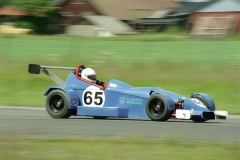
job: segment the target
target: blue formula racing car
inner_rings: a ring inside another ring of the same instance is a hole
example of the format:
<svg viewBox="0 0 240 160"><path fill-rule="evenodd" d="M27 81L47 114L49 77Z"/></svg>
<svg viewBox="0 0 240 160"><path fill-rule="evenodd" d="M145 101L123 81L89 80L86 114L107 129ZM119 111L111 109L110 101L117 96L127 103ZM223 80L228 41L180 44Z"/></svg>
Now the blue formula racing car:
<svg viewBox="0 0 240 160"><path fill-rule="evenodd" d="M187 119L192 120L195 122L203 122L208 120L221 119L226 119L228 112L226 111L217 111L214 102L210 96L204 93L192 93L190 97L186 97L182 95L160 88L152 87L133 87L130 85L115 79L110 80L108 84L100 85L87 81L81 77L81 72L86 67L80 63L76 68L66 67L42 66L35 64L29 64L28 68L28 72L34 74L44 73L55 82L59 85L57 86L49 86L43 96L47 96L46 101L46 109L49 115L54 118L67 118L71 116L90 116L96 118L103 119L108 117L125 118L148 119L155 121L166 121L169 119ZM72 70L65 82L52 73L48 71L50 69L59 69Z"/></svg>

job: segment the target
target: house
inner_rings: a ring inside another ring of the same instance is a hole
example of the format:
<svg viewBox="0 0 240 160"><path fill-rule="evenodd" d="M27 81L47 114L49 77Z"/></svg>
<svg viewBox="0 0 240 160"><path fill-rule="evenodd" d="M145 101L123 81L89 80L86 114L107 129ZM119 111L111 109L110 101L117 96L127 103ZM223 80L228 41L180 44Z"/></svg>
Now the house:
<svg viewBox="0 0 240 160"><path fill-rule="evenodd" d="M30 11L26 9L24 10L23 8L15 6L4 6L0 8L0 23L11 24L9 23L10 21L12 26L10 26L8 30L6 27L2 27L5 28L2 30L7 30L7 32L11 32L14 31L14 33L24 33L25 31L13 28L11 27L24 28L25 28L27 34L28 32L27 31L33 31L36 33L56 33L57 27L58 29L56 18L57 17L55 13L51 12L51 15L46 16L46 12L48 14L46 11L50 8L54 9L54 7L45 8L40 6L37 7L40 9L35 9L35 10L30 12ZM44 15L44 19L43 16L40 18L39 17L40 14ZM49 31L52 30L51 32Z"/></svg>
<svg viewBox="0 0 240 160"><path fill-rule="evenodd" d="M81 14L86 13L97 15L101 15L101 13L93 6L87 1L89 0L53 0L53 1L58 8L61 15L61 17L59 21L59 33L64 33L66 28L70 23L76 19L78 19Z"/></svg>
<svg viewBox="0 0 240 160"><path fill-rule="evenodd" d="M135 25L138 24L137 28L143 28L145 29L150 27L157 31L164 29L166 26L171 25L176 25L185 29L190 27L186 24L188 24L188 17L196 11L211 3L209 0L183 0L180 1L174 0L179 3L178 7L172 7L163 9L165 10L157 11L151 15L151 16L135 20L130 21L130 23L135 23Z"/></svg>
<svg viewBox="0 0 240 160"><path fill-rule="evenodd" d="M27 17L28 15L26 11L20 10L15 7L11 6L4 6L0 8L0 23L7 22L12 22L16 16L23 17Z"/></svg>
<svg viewBox="0 0 240 160"><path fill-rule="evenodd" d="M202 36L209 35L213 36L213 35L217 36L226 35L235 32L240 32L240 1L238 0L214 0L206 6L198 10L190 16L188 23L192 26L190 34L194 36Z"/></svg>
<svg viewBox="0 0 240 160"><path fill-rule="evenodd" d="M154 31L156 32L161 31L166 28L172 25L174 25L178 23L183 20L181 18L169 17L172 11L173 10L169 9L167 10L157 11L150 16L149 17L133 20L127 22L132 25L134 29L138 30L139 31Z"/></svg>
<svg viewBox="0 0 240 160"><path fill-rule="evenodd" d="M178 8L181 5L173 0L50 0L56 5L54 7L58 9L61 15L60 17L55 16L45 23L46 24L45 28L51 26L51 33L55 33L52 30L58 30L58 33L65 33L66 29L70 24L72 28L79 17L83 18L82 15L101 15L107 17L102 17L103 22L106 18L115 22L116 22L116 19L128 24L137 29L138 23L130 23L130 21L138 19L150 17L152 21L153 20L160 16L168 9ZM162 21L161 23L172 23L173 20L165 20L164 22ZM36 26L43 25L37 23ZM58 29L55 28L58 24ZM91 25L95 25L92 22ZM45 27L39 27L40 29ZM33 22L38 22L37 20ZM100 19L99 17L96 19ZM107 27L102 27L105 28Z"/></svg>
<svg viewBox="0 0 240 160"><path fill-rule="evenodd" d="M180 6L179 3L178 3L173 0L88 0L88 2L97 8L102 14L107 16L111 16L123 21L133 20L141 18L145 18L150 16L157 11L161 11L172 8L176 8Z"/></svg>
<svg viewBox="0 0 240 160"><path fill-rule="evenodd" d="M9 6L3 6L0 10L1 21L2 21L0 25L0 33L11 34L26 34L30 32L32 30L28 29L20 28L16 28L14 27L14 23L11 23L12 19L14 19L14 16L21 16L25 17L28 16L27 12L26 12L22 10L16 9L15 7Z"/></svg>
<svg viewBox="0 0 240 160"><path fill-rule="evenodd" d="M27 16L28 15L27 12L17 9L12 6L2 6L4 7L0 8L0 15L3 16Z"/></svg>
<svg viewBox="0 0 240 160"><path fill-rule="evenodd" d="M102 36L107 37L121 34L136 34L136 32L129 26L125 23L113 17L108 16L96 15L86 14L84 14L82 15L73 21L67 26L65 32L66 34L84 36Z"/></svg>
<svg viewBox="0 0 240 160"><path fill-rule="evenodd" d="M116 0L62 0L53 0L58 3L57 4L62 15L62 17L60 23L60 33L64 33L66 27L74 21L81 15L86 13L88 14L97 15L101 15L115 18L124 22L131 24L134 28L136 25L134 24L129 22L132 20L149 17L158 11L162 11L171 8L175 8L181 6L176 2L172 0Z"/></svg>
<svg viewBox="0 0 240 160"><path fill-rule="evenodd" d="M181 21L178 21L178 26L184 28L185 30L185 28L189 30L190 27L191 29L191 26L189 26L188 20L190 16L198 10L206 6L210 3L212 2L204 0L193 1L189 0L187 1L179 1L179 2L181 5L181 7L177 8L172 11L170 15L168 15L169 19L171 16L172 18L181 19Z"/></svg>

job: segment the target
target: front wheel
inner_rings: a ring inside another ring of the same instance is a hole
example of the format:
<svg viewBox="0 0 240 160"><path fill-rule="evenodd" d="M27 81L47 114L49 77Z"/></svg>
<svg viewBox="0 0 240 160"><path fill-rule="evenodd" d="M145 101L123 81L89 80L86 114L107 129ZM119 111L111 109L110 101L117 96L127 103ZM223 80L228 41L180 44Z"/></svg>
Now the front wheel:
<svg viewBox="0 0 240 160"><path fill-rule="evenodd" d="M154 121L165 121L169 119L172 113L172 111L168 109L168 105L166 100L163 96L158 94L155 94L150 96L146 104L146 108L145 106L146 112L147 114L150 119Z"/></svg>
<svg viewBox="0 0 240 160"><path fill-rule="evenodd" d="M46 101L46 109L49 115L54 118L68 118L72 115L72 111L70 110L69 109L69 102L68 97L64 91L60 90L52 90L48 95Z"/></svg>
<svg viewBox="0 0 240 160"><path fill-rule="evenodd" d="M199 100L209 109L209 106L206 100L201 96L196 94L197 95L194 95L191 97ZM194 118L192 119L193 121L198 123L199 122L204 122L207 120L200 118Z"/></svg>

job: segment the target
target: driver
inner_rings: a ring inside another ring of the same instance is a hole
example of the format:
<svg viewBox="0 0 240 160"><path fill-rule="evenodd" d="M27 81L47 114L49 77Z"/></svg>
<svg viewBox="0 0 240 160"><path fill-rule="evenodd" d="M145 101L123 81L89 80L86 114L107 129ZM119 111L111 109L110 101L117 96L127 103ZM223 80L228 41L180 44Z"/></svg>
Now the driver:
<svg viewBox="0 0 240 160"><path fill-rule="evenodd" d="M96 73L93 69L89 68L87 68L83 70L81 74L81 77L84 79L89 81L93 83L96 83Z"/></svg>
<svg viewBox="0 0 240 160"><path fill-rule="evenodd" d="M97 80L96 73L93 69L89 68L85 68L81 73L81 77L86 80L96 84L104 87L104 82Z"/></svg>

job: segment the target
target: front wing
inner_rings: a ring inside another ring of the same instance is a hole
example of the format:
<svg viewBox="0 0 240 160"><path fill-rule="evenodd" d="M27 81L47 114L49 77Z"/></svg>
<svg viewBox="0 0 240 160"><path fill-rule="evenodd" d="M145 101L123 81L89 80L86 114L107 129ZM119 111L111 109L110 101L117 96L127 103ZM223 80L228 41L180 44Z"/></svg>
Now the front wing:
<svg viewBox="0 0 240 160"><path fill-rule="evenodd" d="M175 115L177 119L186 119L199 118L207 120L214 119L226 119L227 115L228 117L228 112L226 111L216 111L218 110L212 111L203 111L189 110L177 109Z"/></svg>

